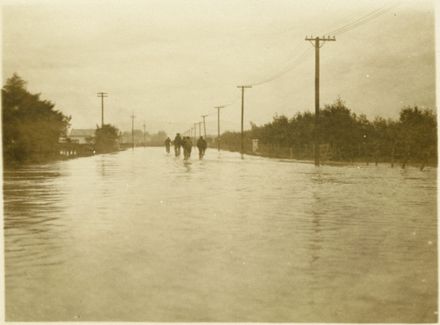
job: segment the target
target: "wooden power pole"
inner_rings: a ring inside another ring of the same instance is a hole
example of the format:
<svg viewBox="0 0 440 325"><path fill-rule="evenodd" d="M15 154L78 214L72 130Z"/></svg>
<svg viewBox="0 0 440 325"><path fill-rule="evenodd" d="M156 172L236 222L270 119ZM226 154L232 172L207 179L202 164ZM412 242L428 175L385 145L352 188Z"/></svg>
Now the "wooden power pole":
<svg viewBox="0 0 440 325"><path fill-rule="evenodd" d="M217 109L218 117L217 115L218 119L218 128L217 143L218 151L220 151L220 109L226 107L224 106L216 106L215 109Z"/></svg>
<svg viewBox="0 0 440 325"><path fill-rule="evenodd" d="M206 116L209 116L207 115L203 115L201 116L203 119L204 135L205 140L206 138L206 125L205 120Z"/></svg>
<svg viewBox="0 0 440 325"><path fill-rule="evenodd" d="M132 150L134 150L134 121L135 117L133 112L131 116L132 122Z"/></svg>
<svg viewBox="0 0 440 325"><path fill-rule="evenodd" d="M320 55L319 51L326 41L336 41L335 37L326 36L328 37L306 37L305 40L311 42L315 49L315 117L314 140L314 158L315 166L320 166L320 152L319 148L320 144L320 134L319 111L319 97L320 75L320 70L319 72L320 65L319 58L320 60Z"/></svg>
<svg viewBox="0 0 440 325"><path fill-rule="evenodd" d="M104 92L98 92L96 96L101 98L101 128L103 127L104 123L104 97L108 97L108 94Z"/></svg>
<svg viewBox="0 0 440 325"><path fill-rule="evenodd" d="M243 158L244 150L244 129L243 131L244 125L244 89L247 88L252 88L252 86L248 85L240 85L242 86L237 86L237 88L241 88L241 94L242 92L241 101L241 155Z"/></svg>
<svg viewBox="0 0 440 325"><path fill-rule="evenodd" d="M193 137L194 135L193 142L193 146L194 146L197 140L197 122L195 122L194 125L194 132Z"/></svg>

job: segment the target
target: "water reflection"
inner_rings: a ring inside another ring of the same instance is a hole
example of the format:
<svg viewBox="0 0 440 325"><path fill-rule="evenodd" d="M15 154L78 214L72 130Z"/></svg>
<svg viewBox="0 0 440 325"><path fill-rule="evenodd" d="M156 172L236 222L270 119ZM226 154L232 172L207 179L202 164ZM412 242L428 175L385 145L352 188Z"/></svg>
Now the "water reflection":
<svg viewBox="0 0 440 325"><path fill-rule="evenodd" d="M273 160L247 156L242 160L239 154L210 150L202 161L194 158L187 162L164 153L162 148L141 148L110 155L103 155L4 172L5 190L6 314L8 320L35 321L73 320L114 321L319 322L411 322L435 321L436 297L436 170L428 169L423 172L409 168L406 173L381 166L356 167L324 166Z"/></svg>
<svg viewBox="0 0 440 325"><path fill-rule="evenodd" d="M5 263L13 268L7 267L5 271L7 290L22 282L21 274L29 271L29 267L41 267L61 264L65 259L62 253L64 237L67 231L64 224L60 219L63 215L65 194L60 185L62 175L61 171L63 167L59 164L53 164L42 170L40 166L30 166L4 171L4 222L5 244Z"/></svg>
<svg viewBox="0 0 440 325"><path fill-rule="evenodd" d="M191 162L184 162L183 164L185 168L185 172L189 173L190 171L191 173Z"/></svg>
<svg viewBox="0 0 440 325"><path fill-rule="evenodd" d="M321 223L320 225L320 214L318 213L314 213L313 216L312 222L313 226L313 229L315 233L312 237L310 246L311 252L311 262L312 264L317 261L320 257L319 255L322 248Z"/></svg>
<svg viewBox="0 0 440 325"><path fill-rule="evenodd" d="M101 156L100 163L99 162L100 168L100 175L103 177L107 176L106 175L106 161L104 158L103 160L104 156Z"/></svg>

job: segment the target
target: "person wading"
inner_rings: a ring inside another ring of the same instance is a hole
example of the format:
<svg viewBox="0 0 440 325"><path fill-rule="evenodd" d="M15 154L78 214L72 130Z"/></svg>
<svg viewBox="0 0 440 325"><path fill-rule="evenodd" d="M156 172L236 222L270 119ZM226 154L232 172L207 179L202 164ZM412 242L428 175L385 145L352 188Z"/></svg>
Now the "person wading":
<svg viewBox="0 0 440 325"><path fill-rule="evenodd" d="M205 139L204 140L202 136L201 135L197 142L197 146L199 151L199 159L203 159L207 146L207 143Z"/></svg>
<svg viewBox="0 0 440 325"><path fill-rule="evenodd" d="M168 136L167 138L164 143L165 143L166 151L168 153L170 153L171 140Z"/></svg>
<svg viewBox="0 0 440 325"><path fill-rule="evenodd" d="M190 137L185 137L184 142L184 158L185 160L189 159L191 155L192 145L193 145L191 140Z"/></svg>
<svg viewBox="0 0 440 325"><path fill-rule="evenodd" d="M177 133L173 143L174 143L174 147L175 155L176 157L180 156L181 151L182 139L179 133Z"/></svg>

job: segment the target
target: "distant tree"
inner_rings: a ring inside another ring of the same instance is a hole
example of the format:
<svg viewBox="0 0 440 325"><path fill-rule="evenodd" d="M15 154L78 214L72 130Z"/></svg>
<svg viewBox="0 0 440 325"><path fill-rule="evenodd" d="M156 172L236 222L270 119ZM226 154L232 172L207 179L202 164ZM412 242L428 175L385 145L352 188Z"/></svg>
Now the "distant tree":
<svg viewBox="0 0 440 325"><path fill-rule="evenodd" d="M114 151L118 149L119 130L115 127L109 124L105 124L101 127L97 126L95 133L95 148L97 153L105 153Z"/></svg>
<svg viewBox="0 0 440 325"><path fill-rule="evenodd" d="M425 163L429 160L435 163L437 158L437 126L435 113L428 109L422 110L417 107L403 107L398 121L390 119L386 120L377 116L372 123L364 114L358 116L351 111L339 97L334 103L324 106L320 113L319 124L320 143L329 145L329 158L333 160L350 161L357 159L390 161L393 163L395 159L402 160L404 166L409 159L418 162ZM285 116L274 115L273 121L260 126L251 122L251 129L244 132L245 149L252 138L259 139L261 154L272 155L279 153L287 154L289 148L300 158L313 158L313 151L315 128L315 115L309 112L299 113L289 119ZM236 151L240 150L241 132L226 132L221 135L222 147Z"/></svg>
<svg viewBox="0 0 440 325"><path fill-rule="evenodd" d="M366 115L362 114L356 118L356 129L354 137L358 144L358 152L357 156L360 158L363 158L369 161L371 156L375 156L374 155L375 146L374 148L375 130L373 124L367 119Z"/></svg>
<svg viewBox="0 0 440 325"><path fill-rule="evenodd" d="M227 148L234 151L240 150L240 140L241 142L240 133L238 132L233 132L227 131L222 134L221 133L220 142L223 148Z"/></svg>
<svg viewBox="0 0 440 325"><path fill-rule="evenodd" d="M325 106L320 115L320 127L321 143L327 143L331 146L333 154L333 158L339 160L339 159L346 160L352 159L359 154L362 148L362 144L365 143L368 123L365 117L358 121L355 115L347 108L345 104L341 99L337 99L333 104ZM363 132L362 129L365 125L365 129Z"/></svg>
<svg viewBox="0 0 440 325"><path fill-rule="evenodd" d="M151 134L150 136L150 140L149 145L157 146L161 146L163 145L165 140L167 137L167 136L166 132L162 131L159 131L155 134Z"/></svg>
<svg viewBox="0 0 440 325"><path fill-rule="evenodd" d="M421 110L416 106L414 107L406 107L401 110L399 120L399 135L403 152L404 163L411 158L419 160L425 161L436 156L437 138L437 126L435 113L428 109Z"/></svg>
<svg viewBox="0 0 440 325"><path fill-rule="evenodd" d="M395 150L399 147L398 128L398 122L391 119L385 119L380 117L376 117L372 123L372 135L369 137L372 143L373 151L374 158L376 162L380 159L383 160L389 160L393 162L398 152Z"/></svg>
<svg viewBox="0 0 440 325"><path fill-rule="evenodd" d="M277 145L286 147L290 146L292 141L290 133L289 121L287 117L283 115L279 116L277 115L273 117L273 121L268 127L270 131L272 141Z"/></svg>
<svg viewBox="0 0 440 325"><path fill-rule="evenodd" d="M3 151L5 163L16 162L21 162L27 160L40 159L53 157L58 155L58 144L60 136L65 136L69 125L70 117L66 116L59 111L54 109L54 104L49 101L40 99L40 94L32 94L26 90L26 82L16 74L6 80L6 83L2 89L2 117L3 139Z"/></svg>
<svg viewBox="0 0 440 325"><path fill-rule="evenodd" d="M306 156L307 148L311 149L313 145L314 141L314 126L315 116L310 112L305 112L303 113L297 113L292 119L290 123L293 141L293 145L297 154L301 156Z"/></svg>

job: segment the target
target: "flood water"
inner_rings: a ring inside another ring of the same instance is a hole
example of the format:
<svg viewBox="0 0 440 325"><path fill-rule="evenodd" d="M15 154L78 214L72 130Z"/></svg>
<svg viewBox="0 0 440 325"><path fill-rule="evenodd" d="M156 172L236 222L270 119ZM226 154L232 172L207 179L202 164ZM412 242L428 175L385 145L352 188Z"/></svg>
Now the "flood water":
<svg viewBox="0 0 440 325"><path fill-rule="evenodd" d="M166 154L162 148L138 148L122 152L18 168L4 171L4 200L6 319L10 321L142 321L297 322L437 322L437 260L436 169L392 168L388 165L332 166L315 167L311 164L247 156L242 160L237 153L208 150L205 160L199 161L194 154L189 164Z"/></svg>

